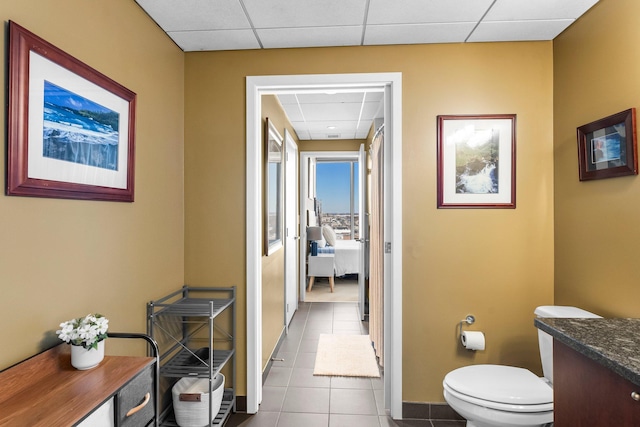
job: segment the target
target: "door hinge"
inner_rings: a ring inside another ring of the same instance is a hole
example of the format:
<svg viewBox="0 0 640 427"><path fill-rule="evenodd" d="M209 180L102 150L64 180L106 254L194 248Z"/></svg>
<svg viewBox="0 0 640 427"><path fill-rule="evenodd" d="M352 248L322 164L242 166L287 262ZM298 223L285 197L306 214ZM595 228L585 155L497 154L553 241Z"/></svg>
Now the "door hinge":
<svg viewBox="0 0 640 427"><path fill-rule="evenodd" d="M391 242L385 242L384 249L385 253L391 253Z"/></svg>

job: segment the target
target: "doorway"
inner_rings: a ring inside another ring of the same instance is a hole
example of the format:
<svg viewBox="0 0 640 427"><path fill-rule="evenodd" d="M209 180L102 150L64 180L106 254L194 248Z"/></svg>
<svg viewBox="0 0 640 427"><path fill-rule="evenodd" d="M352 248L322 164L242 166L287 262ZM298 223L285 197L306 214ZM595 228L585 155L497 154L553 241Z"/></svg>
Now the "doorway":
<svg viewBox="0 0 640 427"><path fill-rule="evenodd" d="M359 242L359 224L362 220L358 216L364 209L362 190L355 190L359 177L354 177L353 172L360 169L361 160L357 151L307 151L300 154L300 200L307 203L300 203L300 229L305 230L310 226L328 225L333 229L341 243L348 244L347 248L360 244L359 254L364 254L364 245ZM364 313L364 260L349 252L347 257L338 259L337 248L334 254L336 259L335 264L336 276L342 276L348 273L357 273L356 301L359 305L359 311ZM310 243L307 238L306 233L302 233L300 258L304 261L300 263L300 300L309 302L306 285L305 260L308 256L306 249ZM323 183L322 168L327 167L327 172L331 177L331 182ZM336 294L332 294L330 301L341 301ZM319 253L327 250L323 247L316 249ZM359 301L360 293L363 298Z"/></svg>
<svg viewBox="0 0 640 427"><path fill-rule="evenodd" d="M357 88L372 87L383 89L385 93L385 120L389 144L385 144L385 171L384 194L389 195L384 204L385 208L384 239L385 244L384 311L385 358L386 362L384 381L385 407L389 409L393 418L402 418L402 186L401 91L402 80L401 73L270 76L249 76L246 81L246 202L246 235L247 295L247 413L256 413L262 398L262 368L261 363L262 341L262 284L261 257L262 220L260 207L262 202L261 151L261 123L260 100L262 95L307 89Z"/></svg>

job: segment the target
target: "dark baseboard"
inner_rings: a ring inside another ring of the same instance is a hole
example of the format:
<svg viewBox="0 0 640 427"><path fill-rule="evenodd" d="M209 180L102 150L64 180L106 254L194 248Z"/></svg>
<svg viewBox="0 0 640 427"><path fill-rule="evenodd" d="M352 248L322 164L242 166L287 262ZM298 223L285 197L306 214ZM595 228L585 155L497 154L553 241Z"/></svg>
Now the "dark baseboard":
<svg viewBox="0 0 640 427"><path fill-rule="evenodd" d="M446 403L409 402L403 402L403 419L408 420L410 419L423 420L456 421L464 421L464 418L458 414ZM241 413L246 413L247 405L247 400L246 396L236 396L236 412Z"/></svg>
<svg viewBox="0 0 640 427"><path fill-rule="evenodd" d="M440 420L463 420L465 419L458 414L446 403L411 402L403 402L402 408L403 410L403 419Z"/></svg>
<svg viewBox="0 0 640 427"><path fill-rule="evenodd" d="M245 396L236 396L236 411L238 412L242 412L246 413L247 407L247 397Z"/></svg>

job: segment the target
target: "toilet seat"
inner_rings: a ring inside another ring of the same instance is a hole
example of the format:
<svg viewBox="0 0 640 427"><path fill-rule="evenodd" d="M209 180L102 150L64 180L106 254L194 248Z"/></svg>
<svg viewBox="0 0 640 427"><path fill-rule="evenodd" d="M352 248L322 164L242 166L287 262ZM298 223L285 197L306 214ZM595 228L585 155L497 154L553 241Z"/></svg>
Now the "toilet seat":
<svg viewBox="0 0 640 427"><path fill-rule="evenodd" d="M457 369L447 374L444 379L443 384L446 391L459 399L481 406L503 411L527 413L553 411L553 390L547 382L526 369L508 366L496 365L473 365Z"/></svg>

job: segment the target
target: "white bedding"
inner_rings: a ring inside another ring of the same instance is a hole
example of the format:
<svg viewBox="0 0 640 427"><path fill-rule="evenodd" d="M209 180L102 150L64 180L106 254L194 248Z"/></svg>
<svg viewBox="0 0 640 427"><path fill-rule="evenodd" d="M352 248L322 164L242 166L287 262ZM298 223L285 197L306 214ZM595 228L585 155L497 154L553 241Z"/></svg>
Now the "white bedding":
<svg viewBox="0 0 640 427"><path fill-rule="evenodd" d="M359 263L361 247L361 243L355 240L336 240L334 264L335 266L335 275L339 277L348 274L359 274Z"/></svg>

